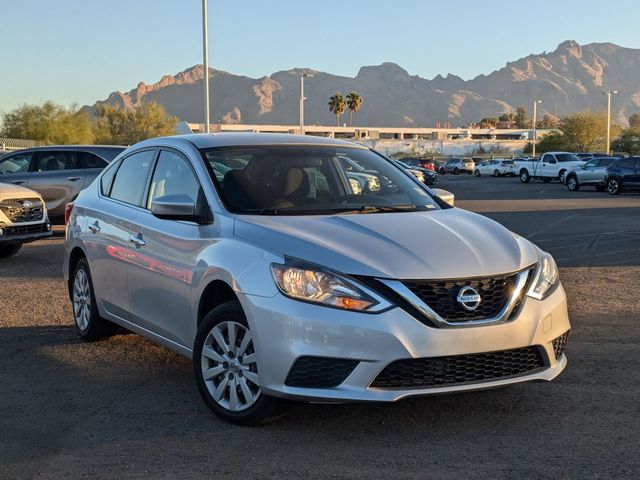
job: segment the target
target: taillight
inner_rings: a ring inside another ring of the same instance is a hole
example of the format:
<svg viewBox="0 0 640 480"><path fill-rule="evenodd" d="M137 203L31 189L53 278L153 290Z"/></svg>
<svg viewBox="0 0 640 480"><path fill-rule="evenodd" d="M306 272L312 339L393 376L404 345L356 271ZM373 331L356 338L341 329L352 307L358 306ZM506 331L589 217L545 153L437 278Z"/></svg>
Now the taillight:
<svg viewBox="0 0 640 480"><path fill-rule="evenodd" d="M74 206L74 202L71 202L66 204L65 208L64 221L65 225L67 225L69 220Z"/></svg>

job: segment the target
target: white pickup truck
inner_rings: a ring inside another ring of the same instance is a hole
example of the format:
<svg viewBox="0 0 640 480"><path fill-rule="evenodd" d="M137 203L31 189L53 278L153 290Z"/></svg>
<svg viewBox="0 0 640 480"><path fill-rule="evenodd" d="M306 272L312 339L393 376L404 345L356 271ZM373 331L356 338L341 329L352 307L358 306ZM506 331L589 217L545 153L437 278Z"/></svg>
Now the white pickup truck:
<svg viewBox="0 0 640 480"><path fill-rule="evenodd" d="M538 159L516 159L515 164L515 169L522 183L529 183L531 179L540 179L547 183L553 180L561 180L565 172L572 170L583 165L585 161L581 159L574 154L569 152L547 152Z"/></svg>

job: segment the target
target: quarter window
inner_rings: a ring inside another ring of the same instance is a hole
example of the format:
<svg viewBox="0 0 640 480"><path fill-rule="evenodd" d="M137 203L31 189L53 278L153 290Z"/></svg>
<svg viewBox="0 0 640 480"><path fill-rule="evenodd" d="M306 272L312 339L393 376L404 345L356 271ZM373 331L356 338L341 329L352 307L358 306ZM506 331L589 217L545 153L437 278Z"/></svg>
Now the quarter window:
<svg viewBox="0 0 640 480"><path fill-rule="evenodd" d="M150 208L152 201L159 197L167 195L182 194L187 195L196 203L198 199L200 184L190 163L187 159L180 155L170 151L161 151L150 187L150 191L146 208Z"/></svg>
<svg viewBox="0 0 640 480"><path fill-rule="evenodd" d="M130 204L142 206L145 186L155 154L155 150L145 150L131 155L124 159L117 171L111 188L110 197Z"/></svg>

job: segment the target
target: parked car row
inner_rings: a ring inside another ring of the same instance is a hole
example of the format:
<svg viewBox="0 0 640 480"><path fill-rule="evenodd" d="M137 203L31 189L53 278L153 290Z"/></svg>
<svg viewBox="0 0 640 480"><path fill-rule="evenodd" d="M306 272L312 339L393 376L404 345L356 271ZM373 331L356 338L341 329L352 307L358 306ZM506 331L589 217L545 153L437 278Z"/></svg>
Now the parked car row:
<svg viewBox="0 0 640 480"><path fill-rule="evenodd" d="M509 175L510 176L515 176L515 160L507 160L493 159L476 165L474 171L474 176L490 175L496 177Z"/></svg>
<svg viewBox="0 0 640 480"><path fill-rule="evenodd" d="M565 184L570 191L578 191L581 187L592 186L598 191L603 191L606 189L609 194L614 195L620 194L624 191L636 190L640 190L640 157L626 157L622 158L614 157L602 157L592 159L580 167L570 171L566 175Z"/></svg>

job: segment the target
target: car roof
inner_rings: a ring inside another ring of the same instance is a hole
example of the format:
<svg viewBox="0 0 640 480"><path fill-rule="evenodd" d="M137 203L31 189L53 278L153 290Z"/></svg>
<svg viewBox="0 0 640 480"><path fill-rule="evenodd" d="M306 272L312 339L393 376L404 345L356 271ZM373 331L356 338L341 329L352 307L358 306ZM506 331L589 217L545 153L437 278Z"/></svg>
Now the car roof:
<svg viewBox="0 0 640 480"><path fill-rule="evenodd" d="M188 142L200 149L204 149L220 147L243 146L274 145L302 145L343 146L361 148L368 148L362 145L352 142L323 137L287 134L244 132L224 132L226 133L194 134L190 134L162 137L146 140L137 144L136 147L150 146L155 145Z"/></svg>
<svg viewBox="0 0 640 480"><path fill-rule="evenodd" d="M126 146L110 145L49 145L47 146L33 147L17 150L16 151L24 152L29 151L38 151L61 150L90 150L88 151L104 149L108 150L111 149L123 150L127 148Z"/></svg>

